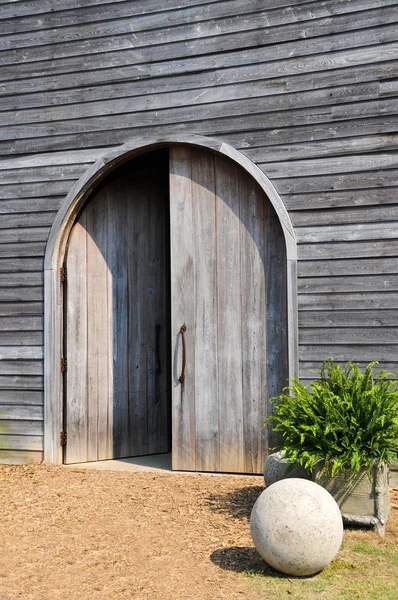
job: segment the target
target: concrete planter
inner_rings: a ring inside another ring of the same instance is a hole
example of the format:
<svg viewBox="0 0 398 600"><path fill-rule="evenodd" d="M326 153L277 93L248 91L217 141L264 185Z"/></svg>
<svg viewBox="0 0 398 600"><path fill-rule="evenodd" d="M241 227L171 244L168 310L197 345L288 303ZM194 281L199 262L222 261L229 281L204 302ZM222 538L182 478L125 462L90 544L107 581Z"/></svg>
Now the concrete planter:
<svg viewBox="0 0 398 600"><path fill-rule="evenodd" d="M322 486L333 496L340 508L345 525L354 525L371 527L381 535L385 534L385 525L390 515L389 492L389 466L384 463L378 468L374 466L371 481L365 468L352 478L349 473L332 477L322 474L319 467L313 471L312 480Z"/></svg>
<svg viewBox="0 0 398 600"><path fill-rule="evenodd" d="M264 476L265 486L268 487L274 483L285 478L294 478L311 479L308 471L298 464L295 464L292 469L288 472L289 467L291 467L291 463L286 460L283 452L277 452L267 456L264 467Z"/></svg>

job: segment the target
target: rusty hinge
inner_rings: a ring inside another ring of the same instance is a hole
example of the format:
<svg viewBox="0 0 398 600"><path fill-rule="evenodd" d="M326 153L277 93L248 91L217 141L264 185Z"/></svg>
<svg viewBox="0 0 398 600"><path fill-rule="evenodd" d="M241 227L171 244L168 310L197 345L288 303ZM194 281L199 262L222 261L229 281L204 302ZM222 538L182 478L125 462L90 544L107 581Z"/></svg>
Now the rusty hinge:
<svg viewBox="0 0 398 600"><path fill-rule="evenodd" d="M60 360L60 369L61 373L63 373L67 371L67 359L63 357Z"/></svg>
<svg viewBox="0 0 398 600"><path fill-rule="evenodd" d="M62 447L66 445L67 437L67 435L65 431L61 431L60 434L60 446Z"/></svg>
<svg viewBox="0 0 398 600"><path fill-rule="evenodd" d="M60 270L60 282L63 282L67 280L67 268L65 267L61 267Z"/></svg>

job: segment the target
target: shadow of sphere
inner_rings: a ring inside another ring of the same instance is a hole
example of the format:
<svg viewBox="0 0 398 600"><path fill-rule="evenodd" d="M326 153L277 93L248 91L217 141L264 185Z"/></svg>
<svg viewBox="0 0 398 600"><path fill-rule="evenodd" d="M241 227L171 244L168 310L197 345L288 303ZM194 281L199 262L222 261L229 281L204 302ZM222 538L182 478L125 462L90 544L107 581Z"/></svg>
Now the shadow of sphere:
<svg viewBox="0 0 398 600"><path fill-rule="evenodd" d="M249 547L231 547L217 550L214 551L210 556L211 561L217 566L225 570L240 572L253 572L270 575L273 574L278 575L278 573L264 561L255 548Z"/></svg>

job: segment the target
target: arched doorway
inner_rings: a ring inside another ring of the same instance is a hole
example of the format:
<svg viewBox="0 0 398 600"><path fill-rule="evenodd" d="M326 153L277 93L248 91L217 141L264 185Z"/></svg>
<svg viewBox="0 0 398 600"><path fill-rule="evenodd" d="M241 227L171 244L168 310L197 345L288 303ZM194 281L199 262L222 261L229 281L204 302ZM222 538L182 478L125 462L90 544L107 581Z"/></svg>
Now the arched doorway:
<svg viewBox="0 0 398 600"><path fill-rule="evenodd" d="M69 364L65 379L66 403L65 424L69 438L65 455L68 463L165 451L173 441L173 468L178 469L261 473L267 442L263 426L269 396L280 391L291 371L292 306L291 297L292 264L286 237L268 194L246 171L224 155L191 145L168 144L168 149L145 154L127 162L95 187L73 221L67 254L68 270L65 341ZM72 382L83 382L83 387L75 393L75 399L85 397L84 384L92 387L87 407L70 403ZM180 327L186 323L185 344L186 366L184 383L180 382L183 349ZM99 338L82 349L78 331ZM82 278L74 283L78 296L73 296L73 264L79 266ZM85 326L75 327L82 315L75 315L78 304L84 305ZM88 366L77 374L73 372L73 359ZM148 287L148 259L151 254L151 283ZM75 252L84 237L83 252ZM90 414L96 422L96 432L90 423ZM96 248L97 257L92 258L90 248ZM69 436L77 422L76 435ZM82 256L88 257L85 268Z"/></svg>

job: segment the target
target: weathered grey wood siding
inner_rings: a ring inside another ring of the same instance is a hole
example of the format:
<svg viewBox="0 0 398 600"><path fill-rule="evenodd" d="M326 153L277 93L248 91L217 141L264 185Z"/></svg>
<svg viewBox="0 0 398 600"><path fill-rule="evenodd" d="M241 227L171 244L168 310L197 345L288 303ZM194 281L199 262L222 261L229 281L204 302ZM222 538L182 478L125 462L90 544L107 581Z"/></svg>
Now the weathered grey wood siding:
<svg viewBox="0 0 398 600"><path fill-rule="evenodd" d="M166 0L75 0L1 1L0 10L0 461L35 460L42 458L42 343L43 287L42 264L48 232L61 201L84 170L108 148L119 145L136 136L188 132L220 138L242 151L260 166L276 186L290 213L299 243L299 327L301 376L307 379L325 356L360 361L378 360L388 369L398 371L398 82L397 1L383 0L294 0Z"/></svg>

